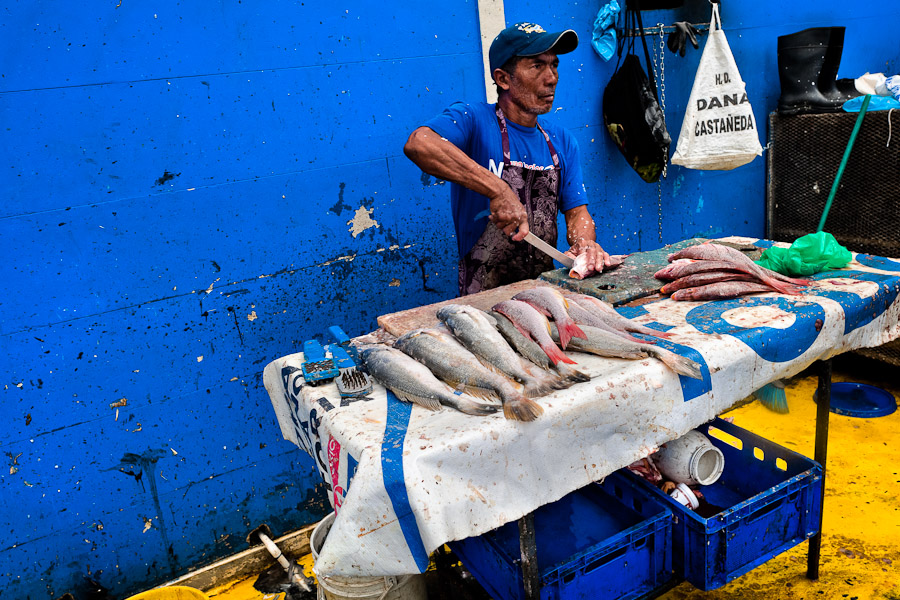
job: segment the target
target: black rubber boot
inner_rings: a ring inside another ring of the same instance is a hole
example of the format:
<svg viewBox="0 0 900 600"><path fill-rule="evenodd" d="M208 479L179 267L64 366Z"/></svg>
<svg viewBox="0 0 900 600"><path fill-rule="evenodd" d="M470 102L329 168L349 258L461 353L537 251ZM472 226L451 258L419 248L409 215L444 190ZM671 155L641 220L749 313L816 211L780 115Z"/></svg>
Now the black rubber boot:
<svg viewBox="0 0 900 600"><path fill-rule="evenodd" d="M824 64L818 82L818 86L821 93L833 101L838 101L842 104L848 100L860 95L856 89L854 79L844 79L838 80L837 77L840 65L844 40L845 27L832 27Z"/></svg>
<svg viewBox="0 0 900 600"><path fill-rule="evenodd" d="M821 112L839 112L843 103L842 95L837 92L835 78L842 50L842 43L838 49L829 51L829 45L835 41L832 37L839 35L842 41L844 28L818 27L778 37L778 64L781 93L778 106L779 113L791 115L795 114ZM840 34L833 33L833 29L841 29Z"/></svg>

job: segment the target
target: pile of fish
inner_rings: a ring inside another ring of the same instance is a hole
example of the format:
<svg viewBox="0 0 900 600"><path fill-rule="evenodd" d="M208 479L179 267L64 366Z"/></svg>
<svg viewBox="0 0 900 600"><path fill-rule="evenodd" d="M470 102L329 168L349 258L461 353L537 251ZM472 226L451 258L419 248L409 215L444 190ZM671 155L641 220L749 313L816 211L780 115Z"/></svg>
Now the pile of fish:
<svg viewBox="0 0 900 600"><path fill-rule="evenodd" d="M668 260L671 264L655 273L657 279L671 281L661 288L661 293L670 295L672 300L706 300L729 299L748 294L773 291L796 296L801 293L799 288L811 284L808 280L791 278L758 265L739 250L725 245L707 242L683 249L668 256Z"/></svg>
<svg viewBox="0 0 900 600"><path fill-rule="evenodd" d="M609 305L596 298L543 286L521 292L509 300L496 304L489 313L470 306L451 303L436 312L441 325L408 332L396 340L392 347L383 344L365 345L358 351L368 373L400 398L432 410L447 406L471 415L485 415L497 412L499 407L478 400L500 400L505 418L531 422L544 412L534 399L588 380L589 376L573 367L577 363L563 351L568 348L601 356L630 359L657 358L675 372L701 379L699 364L657 346L653 342L634 337L631 333L667 337L665 333L644 327L620 315Z"/></svg>

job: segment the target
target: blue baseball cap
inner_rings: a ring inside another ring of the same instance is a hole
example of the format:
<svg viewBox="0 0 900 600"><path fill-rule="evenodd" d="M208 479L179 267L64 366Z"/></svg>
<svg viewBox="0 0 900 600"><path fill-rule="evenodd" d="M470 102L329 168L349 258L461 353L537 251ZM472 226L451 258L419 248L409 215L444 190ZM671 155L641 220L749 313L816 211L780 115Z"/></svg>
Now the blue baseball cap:
<svg viewBox="0 0 900 600"><path fill-rule="evenodd" d="M575 31L570 29L560 32L547 32L539 25L525 22L515 24L501 31L492 42L489 52L489 59L491 74L496 69L501 67L510 59L517 56L526 57L539 55L550 50L558 55L574 51L578 44L578 37Z"/></svg>

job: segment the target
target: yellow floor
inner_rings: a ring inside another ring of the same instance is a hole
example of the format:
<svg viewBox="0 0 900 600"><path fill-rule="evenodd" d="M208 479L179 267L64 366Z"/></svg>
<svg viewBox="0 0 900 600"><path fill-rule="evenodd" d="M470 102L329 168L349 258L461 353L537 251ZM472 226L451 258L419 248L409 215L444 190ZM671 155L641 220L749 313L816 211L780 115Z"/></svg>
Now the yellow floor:
<svg viewBox="0 0 900 600"><path fill-rule="evenodd" d="M686 582L662 596L662 600L707 599L779 600L785 599L900 600L900 465L898 459L900 432L900 411L889 416L873 419L861 419L831 414L820 579L814 582L806 579L807 542L783 554L717 590L703 593ZM756 401L728 413L738 425L807 456L813 457L816 407L812 399L817 380L813 373L807 372L789 382L786 392L791 413L778 416ZM872 384L887 389L900 399L900 370L875 361L838 357L835 361L834 381L853 381ZM210 598L221 600L282 600L284 594L263 594L253 589L254 577L244 581L230 582L207 592ZM311 556L302 559L306 572L310 574Z"/></svg>

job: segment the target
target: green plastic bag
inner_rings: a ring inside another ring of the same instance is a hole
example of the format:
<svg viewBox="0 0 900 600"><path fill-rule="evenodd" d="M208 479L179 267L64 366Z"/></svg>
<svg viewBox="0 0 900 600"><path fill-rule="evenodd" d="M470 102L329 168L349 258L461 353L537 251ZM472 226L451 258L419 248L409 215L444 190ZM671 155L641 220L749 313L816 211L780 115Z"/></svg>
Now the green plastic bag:
<svg viewBox="0 0 900 600"><path fill-rule="evenodd" d="M825 232L819 232L800 237L789 248L771 247L765 250L756 264L788 276L808 276L825 270L842 268L852 260L852 253L837 241L832 234Z"/></svg>

